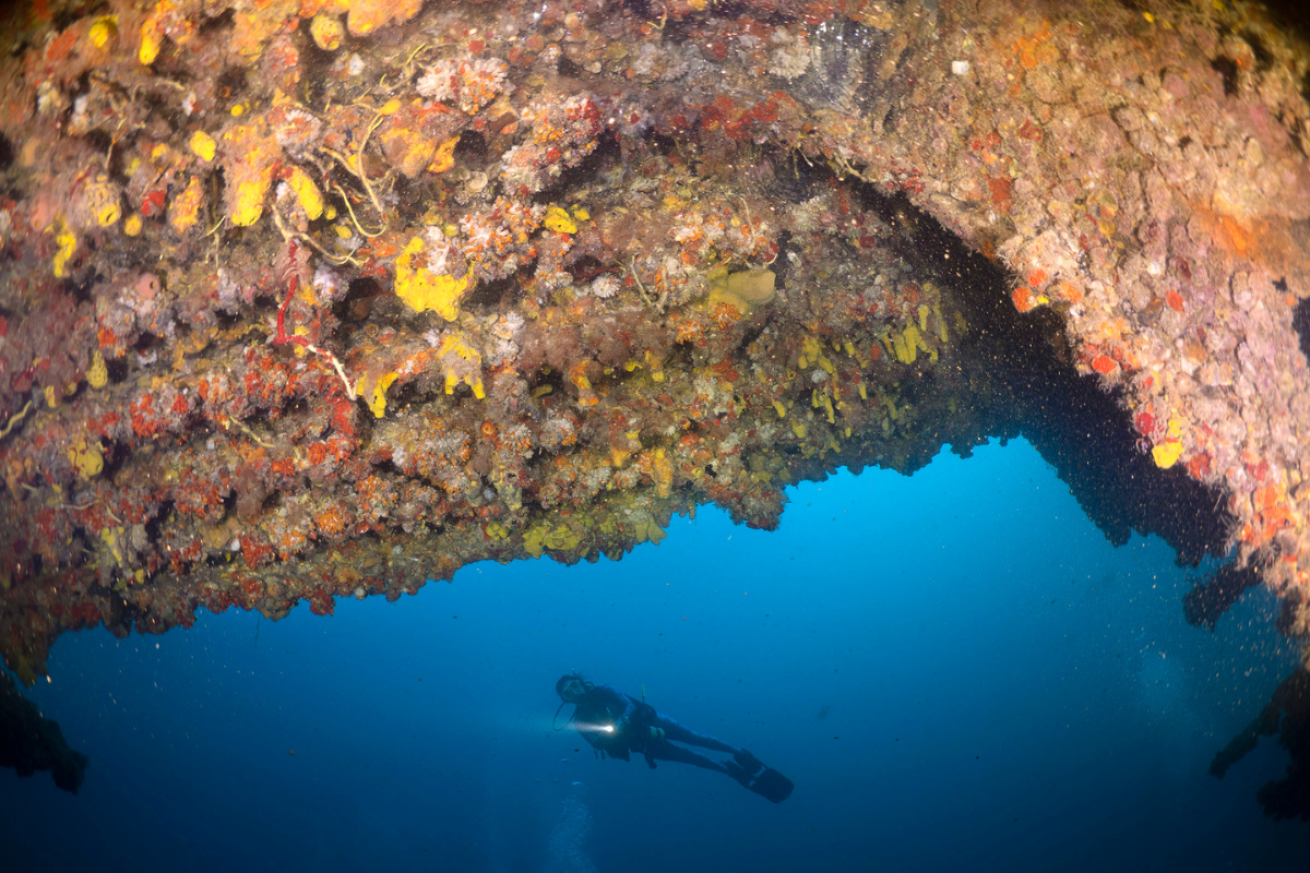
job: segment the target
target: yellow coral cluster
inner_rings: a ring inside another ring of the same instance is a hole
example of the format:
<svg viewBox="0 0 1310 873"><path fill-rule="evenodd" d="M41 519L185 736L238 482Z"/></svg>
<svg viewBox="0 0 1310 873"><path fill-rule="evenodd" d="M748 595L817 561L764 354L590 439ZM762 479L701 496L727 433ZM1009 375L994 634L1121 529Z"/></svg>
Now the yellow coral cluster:
<svg viewBox="0 0 1310 873"><path fill-rule="evenodd" d="M334 51L339 48L344 37L344 29L338 17L325 12L321 12L314 16L310 23L310 33L316 45L324 51Z"/></svg>
<svg viewBox="0 0 1310 873"><path fill-rule="evenodd" d="M668 534L662 529L658 525L650 515L643 513L634 526L635 542L640 543L648 541L657 546Z"/></svg>
<svg viewBox="0 0 1310 873"><path fill-rule="evenodd" d="M222 134L228 152L224 167L228 174L229 189L226 197L229 221L235 226L253 226L262 216L264 202L274 175L277 146L266 134L261 118L249 125L240 125Z"/></svg>
<svg viewBox="0 0 1310 873"><path fill-rule="evenodd" d="M459 141L459 136L448 139L439 145L435 151L433 158L427 169L431 173L440 174L446 172L454 166L454 150Z"/></svg>
<svg viewBox="0 0 1310 873"><path fill-rule="evenodd" d="M543 224L548 229L560 233L573 234L577 233L577 225L569 215L567 211L557 205L553 205L548 208L544 217Z"/></svg>
<svg viewBox="0 0 1310 873"><path fill-rule="evenodd" d="M729 274L726 267L719 267L709 273L707 277L709 285L709 303L711 307L718 303L726 303L732 306L742 315L747 315L760 307L772 301L775 295L776 274L766 269L741 271Z"/></svg>
<svg viewBox="0 0 1310 873"><path fill-rule="evenodd" d="M109 182L108 176L101 174L87 184L83 197L84 209L89 215L89 220L99 227L110 227L118 221L122 213L118 189Z"/></svg>
<svg viewBox="0 0 1310 873"><path fill-rule="evenodd" d="M425 246L422 238L416 235L406 246L396 261L395 292L408 307L417 312L432 310L449 322L457 319L459 312L459 304L471 284L469 275L457 280L449 275L435 274L428 270L424 256Z"/></svg>
<svg viewBox="0 0 1310 873"><path fill-rule="evenodd" d="M453 394L455 387L462 382L468 385L477 399L485 399L485 391L481 376L481 354L469 344L462 334L454 333L444 337L436 353L439 359L447 359L451 356L458 360L453 365L446 360L442 360L445 367L445 394ZM458 365L458 361L463 361L463 365Z"/></svg>
<svg viewBox="0 0 1310 873"><path fill-rule="evenodd" d="M96 444L81 440L71 444L67 451L67 456L71 465L80 478L87 479L94 477L102 471L104 464L103 456Z"/></svg>
<svg viewBox="0 0 1310 873"><path fill-rule="evenodd" d="M96 48L104 48L112 38L117 36L119 15L105 15L96 19L87 32L87 37L90 43Z"/></svg>
<svg viewBox="0 0 1310 873"><path fill-rule="evenodd" d="M250 226L256 223L262 215L263 201L268 189L268 182L271 178L271 174L268 180L261 177L240 181L237 186L230 217L234 226Z"/></svg>
<svg viewBox="0 0 1310 873"><path fill-rule="evenodd" d="M821 409L825 410L827 420L829 424L835 424L835 410L832 401L832 397L827 387L825 386L812 388L811 400L811 404L814 409Z"/></svg>
<svg viewBox="0 0 1310 873"><path fill-rule="evenodd" d="M100 537L107 550L114 559L114 563L121 566L123 562L123 552L120 547L123 543L123 529L119 527L105 527L100 532Z"/></svg>
<svg viewBox="0 0 1310 873"><path fill-rule="evenodd" d="M104 388L108 381L108 368L102 353L97 349L93 355L91 363L86 373L87 382L90 387L97 390Z"/></svg>
<svg viewBox="0 0 1310 873"><path fill-rule="evenodd" d="M884 337L884 343L889 350L901 364L914 364L917 359L918 352L923 351L929 354L934 363L938 356L936 350L926 340L923 333L916 324L910 323L899 333L894 332Z"/></svg>
<svg viewBox="0 0 1310 873"><path fill-rule="evenodd" d="M425 133L417 123L422 111L422 100L417 100L402 113L398 113L401 108L400 101L392 100L380 110L381 115L396 115L391 125L380 137L382 147L389 161L408 178L414 178L433 165L438 148L446 146ZM449 158L453 164L453 145L450 145Z"/></svg>
<svg viewBox="0 0 1310 873"><path fill-rule="evenodd" d="M194 154L206 162L212 162L216 153L216 143L208 134L201 130L197 130L192 136L189 144L191 149Z"/></svg>
<svg viewBox="0 0 1310 873"><path fill-rule="evenodd" d="M1176 417L1170 417L1166 438L1152 449L1152 456L1155 463L1160 469L1167 469L1173 466L1181 455L1183 446L1181 440L1182 421Z"/></svg>
<svg viewBox="0 0 1310 873"><path fill-rule="evenodd" d="M77 239L61 215L55 223L55 238L57 249L53 261L53 273L56 278L64 278L67 274L67 263L77 249Z"/></svg>
<svg viewBox="0 0 1310 873"><path fill-rule="evenodd" d="M670 497L673 478L673 465L663 447L647 453L643 453L639 460L642 467L647 467L656 488L657 495L662 498Z"/></svg>
<svg viewBox="0 0 1310 873"><path fill-rule="evenodd" d="M162 44L163 37L157 19L152 16L143 23L141 29L141 44L138 54L138 58L141 63L148 66L154 62L158 55Z"/></svg>
<svg viewBox="0 0 1310 873"><path fill-rule="evenodd" d="M650 350L645 350L642 361L631 359L624 363L623 367L625 371L630 373L645 367L649 369L651 382L662 383L665 379L665 374L663 370L664 359Z"/></svg>
<svg viewBox="0 0 1310 873"><path fill-rule="evenodd" d="M576 548L581 543L581 532L565 522L553 524L544 521L526 530L523 536L525 550L535 558L539 558L546 549L561 551L569 551Z"/></svg>
<svg viewBox="0 0 1310 873"><path fill-rule="evenodd" d="M193 176L184 190L175 197L169 207L168 220L171 227L179 234L184 233L198 223L201 208L204 202L204 193L199 177Z"/></svg>
<svg viewBox="0 0 1310 873"><path fill-rule="evenodd" d="M552 519L543 519L523 532L523 547L532 557L541 557L546 550L568 552L576 551L586 540L589 546L599 538L610 538L622 536L622 528L629 528L636 544L648 542L658 545L667 535L649 511L643 508L634 507L618 517L603 506L585 517L576 513ZM489 524L486 530L488 537L496 538L503 528L495 531ZM620 550L604 552L615 561L622 555Z"/></svg>
<svg viewBox="0 0 1310 873"><path fill-rule="evenodd" d="M304 170L299 167L293 167L288 178L288 184L295 193L301 206L310 220L316 220L324 214L324 201L320 191L315 183Z"/></svg>
<svg viewBox="0 0 1310 873"><path fill-rule="evenodd" d="M381 418L385 415L386 401L386 390L397 380L399 373L389 372L380 377L369 392L366 387L365 382L362 378L356 388L357 393L370 397L368 403L370 410L376 418Z"/></svg>
<svg viewBox="0 0 1310 873"><path fill-rule="evenodd" d="M798 358L798 368L803 370L814 364L832 376L836 371L834 365L828 357L823 353L821 344L817 338L811 335L805 337L802 342L802 348Z"/></svg>
<svg viewBox="0 0 1310 873"><path fill-rule="evenodd" d="M347 26L351 34L358 36L368 34L383 26L394 23L402 23L414 17L422 8L422 0L327 0L326 8L348 13Z"/></svg>

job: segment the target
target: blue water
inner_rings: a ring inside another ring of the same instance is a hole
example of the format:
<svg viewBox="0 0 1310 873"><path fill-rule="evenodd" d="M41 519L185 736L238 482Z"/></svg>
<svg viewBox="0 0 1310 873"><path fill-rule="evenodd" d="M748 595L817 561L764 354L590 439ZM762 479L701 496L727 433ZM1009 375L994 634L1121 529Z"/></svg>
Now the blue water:
<svg viewBox="0 0 1310 873"><path fill-rule="evenodd" d="M301 607L277 624L250 613L202 614L193 630L117 641L104 630L61 637L49 658L51 678L28 693L92 761L79 796L58 791L46 772L25 780L0 770L0 844L3 870L192 871L652 871L1302 871L1310 825L1265 820L1253 796L1260 784L1281 774L1288 758L1271 737L1219 781L1206 773L1211 757L1255 715L1297 656L1271 626L1277 603L1253 590L1210 633L1185 625L1180 600L1197 572L1174 567L1170 550L1155 538L1112 549L1033 448L1018 441L981 448L967 461L945 453L911 478L874 470L795 488L778 532L748 531L711 508L673 522L661 546L644 545L621 561L567 568L547 560L470 567L399 602L342 600L327 619ZM572 668L625 689L692 727L746 748L796 781L793 797L776 807L721 775L674 764L598 760L575 733L552 731L555 678Z"/></svg>

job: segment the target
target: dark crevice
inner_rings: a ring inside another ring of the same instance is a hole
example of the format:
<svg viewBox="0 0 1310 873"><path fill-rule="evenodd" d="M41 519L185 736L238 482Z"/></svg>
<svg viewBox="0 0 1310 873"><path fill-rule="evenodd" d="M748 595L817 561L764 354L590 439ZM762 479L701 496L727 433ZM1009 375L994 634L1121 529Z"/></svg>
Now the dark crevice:
<svg viewBox="0 0 1310 873"><path fill-rule="evenodd" d="M658 132L651 128L645 135L650 151L655 154L666 157L677 150L677 140L670 136ZM1310 102L1310 98L1306 99Z"/></svg>
<svg viewBox="0 0 1310 873"><path fill-rule="evenodd" d="M151 543L159 543L162 525L167 522L174 510L175 504L173 500L167 499L161 502L156 512L145 524L145 530L147 541Z"/></svg>
<svg viewBox="0 0 1310 873"><path fill-rule="evenodd" d="M128 374L128 365L125 358L117 358L110 360L106 360L106 366L109 382L112 384L120 384L125 380Z"/></svg>
<svg viewBox="0 0 1310 873"><path fill-rule="evenodd" d="M563 374L557 370L543 366L539 371L529 375L528 381L530 388L533 392L548 386L552 389L550 393L542 396L546 397L560 395L564 393L564 383Z"/></svg>
<svg viewBox="0 0 1310 873"><path fill-rule="evenodd" d="M406 224L413 225L422 224L420 217L426 210L425 198L417 194L422 184L413 182L400 173L394 179L392 192L396 198L396 204L393 208L393 215L404 219Z"/></svg>
<svg viewBox="0 0 1310 873"><path fill-rule="evenodd" d="M1211 61L1210 67L1222 75L1225 96L1232 96L1236 94L1238 89L1237 82L1238 67L1234 59L1224 56L1219 56Z"/></svg>
<svg viewBox="0 0 1310 873"><path fill-rule="evenodd" d="M252 430L267 424L270 422L269 410L262 408L256 408L253 413L248 416L244 419L244 423L247 428Z"/></svg>
<svg viewBox="0 0 1310 873"><path fill-rule="evenodd" d="M373 464L374 469L380 474L390 476L403 477L403 471L390 459L386 459Z"/></svg>
<svg viewBox="0 0 1310 873"><path fill-rule="evenodd" d="M572 277L575 284L579 284L590 281L607 272L618 272L618 268L604 264L598 259L591 255L583 255L565 266Z"/></svg>
<svg viewBox="0 0 1310 873"><path fill-rule="evenodd" d="M236 326L243 319L238 311L229 312L221 309L215 309L214 314L217 326L221 330L227 330Z"/></svg>
<svg viewBox="0 0 1310 873"><path fill-rule="evenodd" d="M215 97L223 111L230 111L231 106L239 102L242 96L247 91L247 82L246 71L241 68L231 68L220 75L215 84Z"/></svg>
<svg viewBox="0 0 1310 873"><path fill-rule="evenodd" d="M235 9L226 9L222 14L209 18L202 19L199 29L199 35L211 37L220 30L234 27L235 17Z"/></svg>
<svg viewBox="0 0 1310 873"><path fill-rule="evenodd" d="M771 152L766 153L765 158L772 166L772 174L768 192L791 204L797 204L807 201L820 194L831 184L834 174L828 164L813 162L805 158L796 149L784 155Z"/></svg>
<svg viewBox="0 0 1310 873"><path fill-rule="evenodd" d="M580 161L576 166L564 169L550 187L533 196L533 201L539 203L550 203L559 200L567 199L567 192L585 185L608 161L621 159L621 147L617 136L612 130L605 130L599 135L596 149Z"/></svg>
<svg viewBox="0 0 1310 873"><path fill-rule="evenodd" d="M929 215L913 205L902 191L888 194L874 186L858 182L863 205L898 230L892 246L919 269L921 281L930 279L950 291L942 306L959 310L970 329L957 342L958 374L990 384L974 414L982 434L942 435L947 442L962 438L967 446L991 437L1025 437L1068 485L1085 513L1115 546L1127 543L1133 532L1160 535L1176 552L1179 565L1196 565L1204 556L1225 554L1233 519L1219 508L1215 490L1191 479L1181 465L1162 471L1142 448L1117 391L1105 391L1101 379L1080 376L1071 363L1073 356L1065 340L1061 314L1046 306L1021 315L1010 300L1010 291L1018 283L1003 268L973 251ZM948 369L932 367L934 379L952 379ZM943 385L944 393L960 393L965 389ZM926 395L935 391L924 382L920 390Z"/></svg>
<svg viewBox="0 0 1310 873"><path fill-rule="evenodd" d="M303 101L306 105L317 106L323 104L325 96L334 82L330 72L337 57L337 52L320 48L307 32L308 28L301 28L300 32L304 35L298 44L302 70L301 87L304 93Z"/></svg>
<svg viewBox="0 0 1310 873"><path fill-rule="evenodd" d="M229 490L224 497L223 502L223 513L219 523L225 522L232 518L236 515L237 509L238 494L236 490Z"/></svg>
<svg viewBox="0 0 1310 873"><path fill-rule="evenodd" d="M1262 39L1249 29L1242 32L1241 36L1251 48L1255 60L1257 72L1263 73L1272 67L1274 59Z"/></svg>
<svg viewBox="0 0 1310 873"><path fill-rule="evenodd" d="M1310 5L1303 0L1264 0L1263 5L1271 15L1272 23L1275 28L1287 31L1295 31L1304 39L1310 39Z"/></svg>
<svg viewBox="0 0 1310 873"><path fill-rule="evenodd" d="M68 293L78 305L90 304L93 300L92 288L105 278L97 272L89 272L78 281L70 281L66 286Z"/></svg>
<svg viewBox="0 0 1310 873"><path fill-rule="evenodd" d="M465 297L460 306L468 309L479 307L489 307L494 310L500 308L503 293L518 285L516 279L514 277L478 284L474 290ZM527 270L522 270L516 275L521 278L527 278L531 271Z"/></svg>
<svg viewBox="0 0 1310 873"><path fill-rule="evenodd" d="M775 241L779 255L770 267L776 278L775 282L778 290L785 290L787 286L787 280L792 268L790 259L786 256L788 249L794 238L790 231L782 231Z"/></svg>
<svg viewBox="0 0 1310 873"><path fill-rule="evenodd" d="M658 19L658 10L650 0L621 0L621 6L632 15L639 19L645 20L653 18Z"/></svg>
<svg viewBox="0 0 1310 873"><path fill-rule="evenodd" d="M386 403L388 410L401 410L420 400L426 392L421 392L416 382L409 381L387 392Z"/></svg>
<svg viewBox="0 0 1310 873"><path fill-rule="evenodd" d="M131 452L125 447L102 438L100 442L102 455L104 459L104 465L99 475L105 480L112 480L123 467Z"/></svg>
<svg viewBox="0 0 1310 873"><path fill-rule="evenodd" d="M333 304L332 311L337 320L345 326L347 322L360 322L366 320L371 311L373 299L383 292L380 284L372 277L352 279L347 288L347 292L341 300Z"/></svg>
<svg viewBox="0 0 1310 873"><path fill-rule="evenodd" d="M141 333L132 348L137 354L144 354L163 346L163 339L152 333Z"/></svg>
<svg viewBox="0 0 1310 873"><path fill-rule="evenodd" d="M562 77L577 78L581 77L584 71L580 66L561 53L557 63L557 74Z"/></svg>
<svg viewBox="0 0 1310 873"><path fill-rule="evenodd" d="M460 135L452 154L456 162L473 167L480 167L485 164L488 152L487 142L485 136L477 131L465 130Z"/></svg>
<svg viewBox="0 0 1310 873"><path fill-rule="evenodd" d="M1293 312L1292 326L1298 337L1299 347L1302 353L1310 364L1310 298L1303 298L1297 302Z"/></svg>

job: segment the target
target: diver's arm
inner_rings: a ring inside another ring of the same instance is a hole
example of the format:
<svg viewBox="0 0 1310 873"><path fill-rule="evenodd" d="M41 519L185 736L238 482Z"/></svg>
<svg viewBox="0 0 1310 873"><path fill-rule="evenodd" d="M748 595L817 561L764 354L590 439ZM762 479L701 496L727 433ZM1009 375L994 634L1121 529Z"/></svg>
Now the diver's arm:
<svg viewBox="0 0 1310 873"><path fill-rule="evenodd" d="M601 744L600 740L601 734L595 730L578 727L575 726L575 730L581 735L586 742L594 748L599 748Z"/></svg>
<svg viewBox="0 0 1310 873"><path fill-rule="evenodd" d="M604 729L611 726L609 711L602 705L596 705L597 701L593 700L579 706L574 718L573 727L591 747L605 753L616 735Z"/></svg>

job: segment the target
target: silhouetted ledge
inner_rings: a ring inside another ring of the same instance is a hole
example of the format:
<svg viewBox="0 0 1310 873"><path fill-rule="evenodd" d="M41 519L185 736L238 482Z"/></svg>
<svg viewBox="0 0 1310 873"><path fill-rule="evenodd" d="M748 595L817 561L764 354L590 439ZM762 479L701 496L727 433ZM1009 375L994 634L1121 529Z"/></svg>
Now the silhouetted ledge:
<svg viewBox="0 0 1310 873"><path fill-rule="evenodd" d="M1221 778L1248 753L1255 748L1261 736L1279 735L1279 743L1292 756L1285 777L1268 782L1258 790L1257 798L1266 814L1277 819L1297 818L1310 822L1310 672L1300 668L1283 680L1262 712L1215 757L1210 768L1211 774Z"/></svg>
<svg viewBox="0 0 1310 873"><path fill-rule="evenodd" d="M57 722L43 717L33 703L24 698L7 672L0 670L0 766L12 768L22 777L28 777L39 771L47 770L51 772L56 785L67 792L77 793L81 785L88 762L87 756L70 748L64 738Z"/></svg>

